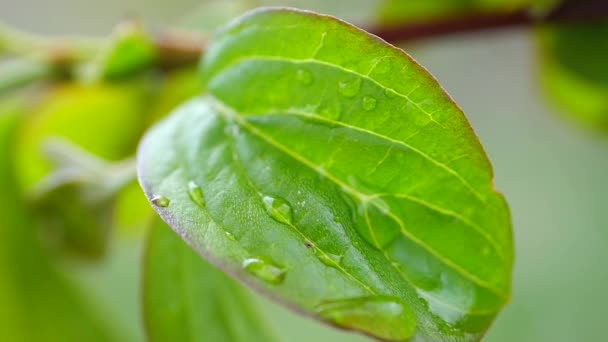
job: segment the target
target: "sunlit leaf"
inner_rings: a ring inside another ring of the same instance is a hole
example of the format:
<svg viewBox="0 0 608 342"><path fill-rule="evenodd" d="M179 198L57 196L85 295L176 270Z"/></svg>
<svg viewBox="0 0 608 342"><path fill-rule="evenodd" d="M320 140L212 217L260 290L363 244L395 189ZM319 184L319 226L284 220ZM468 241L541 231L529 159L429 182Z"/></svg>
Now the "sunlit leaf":
<svg viewBox="0 0 608 342"><path fill-rule="evenodd" d="M18 190L15 174L17 170L14 165L15 149L15 130L22 115L21 111L8 110L0 104L0 172L0 206L2 210L0 217L0 308L0 341L98 341L121 340L125 337L111 330L104 319L81 295L78 289L59 273L40 247L37 240L33 222L25 208L23 197Z"/></svg>
<svg viewBox="0 0 608 342"><path fill-rule="evenodd" d="M246 293L237 283L203 260L161 221L157 219L149 234L144 265L144 316L147 335L150 341L193 341L270 342L274 340L250 306Z"/></svg>
<svg viewBox="0 0 608 342"><path fill-rule="evenodd" d="M360 331L381 339L400 341L415 337L437 341L479 340L501 307L509 300L512 245L509 211L503 197L493 190L491 166L462 112L443 91L435 80L405 53L360 30L333 18L296 10L278 9L254 12L222 29L210 46L201 65L208 94L185 105L148 133L139 149L139 179L156 211L186 240L211 261L270 295L336 326Z"/></svg>
<svg viewBox="0 0 608 342"><path fill-rule="evenodd" d="M17 151L20 182L26 190L52 170L50 162L44 155L44 144L50 139L65 139L98 157L112 161L121 160L134 154L135 147L143 129L147 97L145 91L140 85L131 83L122 85L99 84L88 86L75 84L61 85L46 94L40 104L36 105L21 128L18 137Z"/></svg>
<svg viewBox="0 0 608 342"><path fill-rule="evenodd" d="M101 257L104 252L110 228L111 216L113 208L112 197L134 175L124 174L121 167L112 165L109 161L117 161L132 155L145 124L145 90L137 83L120 85L99 84L94 86L66 85L50 91L38 105L34 105L32 112L27 115L19 130L15 149L19 172L18 177L21 187L26 191L41 231L48 246L87 257ZM72 147L48 149L53 146Z"/></svg>
<svg viewBox="0 0 608 342"><path fill-rule="evenodd" d="M541 62L543 83L555 102L582 121L604 130L608 129L608 69L607 65L608 57L608 21L598 22L554 25L542 28L539 33L542 52L542 58Z"/></svg>

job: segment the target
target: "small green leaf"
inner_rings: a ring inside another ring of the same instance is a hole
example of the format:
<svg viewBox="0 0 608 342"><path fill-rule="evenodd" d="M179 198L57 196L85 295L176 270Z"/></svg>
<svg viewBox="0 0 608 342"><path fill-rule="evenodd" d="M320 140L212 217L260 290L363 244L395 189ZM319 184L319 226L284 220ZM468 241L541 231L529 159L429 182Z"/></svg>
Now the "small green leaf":
<svg viewBox="0 0 608 342"><path fill-rule="evenodd" d="M150 341L179 341L186 342L193 341L269 342L275 340L265 329L255 313L251 308L246 293L238 284L204 261L169 228L161 221L157 219L149 234L144 265L144 316L147 335Z"/></svg>
<svg viewBox="0 0 608 342"><path fill-rule="evenodd" d="M357 330L384 340L399 341L417 338L439 341L478 340L510 296L512 241L509 212L503 197L493 190L491 165L462 112L443 91L436 81L404 52L367 33L334 18L296 10L272 9L252 12L224 28L210 45L201 66L208 94L185 105L148 133L139 147L139 179L149 199L160 195L170 202L166 205L152 205L170 226L211 261L274 297L341 328ZM191 181L200 187L205 206L194 202L188 192Z"/></svg>
<svg viewBox="0 0 608 342"><path fill-rule="evenodd" d="M106 47L99 52L97 58L90 64L85 66L84 73L84 77L88 80L117 80L125 78L141 72L151 66L155 61L158 53L152 39L139 23L135 21L127 21L118 25Z"/></svg>
<svg viewBox="0 0 608 342"><path fill-rule="evenodd" d="M91 258L98 258L104 255L110 229L116 195L129 183L135 179L135 166L132 160L111 163L88 153L68 142L52 140L46 144L47 156L56 164L53 172L41 180L30 192L30 204L47 242L54 248L67 251Z"/></svg>
<svg viewBox="0 0 608 342"><path fill-rule="evenodd" d="M561 106L574 115L580 120L594 127L604 130L608 130L608 70L606 63L608 56L608 21L604 20L599 22L552 25L540 29L539 35L542 52L542 81L552 98Z"/></svg>

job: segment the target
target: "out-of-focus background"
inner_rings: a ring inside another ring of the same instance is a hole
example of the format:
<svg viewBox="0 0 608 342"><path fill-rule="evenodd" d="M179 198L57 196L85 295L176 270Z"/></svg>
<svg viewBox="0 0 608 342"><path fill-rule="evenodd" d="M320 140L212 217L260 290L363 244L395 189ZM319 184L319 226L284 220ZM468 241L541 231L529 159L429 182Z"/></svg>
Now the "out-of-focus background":
<svg viewBox="0 0 608 342"><path fill-rule="evenodd" d="M512 210L516 252L512 301L500 315L485 340L490 341L599 341L605 338L605 313L608 306L608 269L604 262L608 257L608 180L608 139L603 135L580 125L563 115L563 110L546 99L539 77L541 63L535 30L516 28L454 35L403 44L403 48L434 75L463 109L487 151L494 167L496 187L504 193ZM138 17L147 27L160 28L186 22L192 25L192 13L205 2L200 0L108 0L103 2L76 0L0 0L0 20L23 30L46 34L106 35L125 16ZM101 308L105 321L122 327L127 340L142 340L143 336L139 314L139 272L141 244L138 234L125 234L112 241L108 258L92 266L86 263L67 261L65 266L81 288ZM306 318L302 318L256 295L272 330L284 341L366 341L363 337L330 329ZM375 1L348 1L348 6L339 6L337 14L332 1L292 1L298 6L336 14L342 18L357 20L361 13L367 13L376 5ZM209 22L201 23L201 27L212 26L225 18L219 12L200 15Z"/></svg>

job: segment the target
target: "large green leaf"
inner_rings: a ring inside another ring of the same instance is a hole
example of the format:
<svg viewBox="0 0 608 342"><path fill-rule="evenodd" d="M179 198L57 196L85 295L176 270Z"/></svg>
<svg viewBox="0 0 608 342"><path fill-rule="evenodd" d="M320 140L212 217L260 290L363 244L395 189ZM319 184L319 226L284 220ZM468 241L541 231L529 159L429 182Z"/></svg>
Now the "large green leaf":
<svg viewBox="0 0 608 342"><path fill-rule="evenodd" d="M539 32L542 51L542 76L544 85L552 97L561 106L581 120L593 126L604 130L608 130L608 69L607 65L608 57L608 20L598 22L565 24L543 27Z"/></svg>
<svg viewBox="0 0 608 342"><path fill-rule="evenodd" d="M144 316L147 335L150 341L229 341L233 342L246 341L270 342L274 340L264 328L254 312L249 306L248 299L242 289L231 279L204 261L161 221L157 219L149 234L144 265Z"/></svg>
<svg viewBox="0 0 608 342"><path fill-rule="evenodd" d="M357 330L385 340L406 340L415 336L432 340L475 340L481 337L501 307L509 300L512 245L509 212L503 197L493 190L491 166L463 114L429 74L402 51L350 25L330 17L289 9L273 9L254 12L230 24L218 34L201 63L208 94L187 104L148 133L139 147L139 179L156 210L180 235L211 261L257 288L305 312L343 328Z"/></svg>

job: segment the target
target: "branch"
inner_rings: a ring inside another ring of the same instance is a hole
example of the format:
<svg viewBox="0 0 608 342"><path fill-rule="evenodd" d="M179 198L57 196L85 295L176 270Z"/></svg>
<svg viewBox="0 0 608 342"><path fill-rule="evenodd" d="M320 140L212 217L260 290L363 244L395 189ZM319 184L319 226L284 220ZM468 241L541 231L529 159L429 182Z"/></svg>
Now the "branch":
<svg viewBox="0 0 608 342"><path fill-rule="evenodd" d="M390 42L408 41L460 33L480 31L512 27L524 27L547 23L559 23L589 21L608 18L608 0L564 0L559 6L543 17L532 15L529 9L523 9L515 12L505 13L480 13L472 15L440 18L426 22L410 22L394 25L381 25L368 27L368 31ZM61 66L88 59L98 51L101 41L80 38L64 39L55 39L43 38L17 31L11 30L0 25L0 52L5 51L20 54L43 53L51 64ZM159 56L155 67L165 70L187 66L195 65L203 52L206 43L203 39L184 32L172 32L168 31L155 35L154 40Z"/></svg>
<svg viewBox="0 0 608 342"><path fill-rule="evenodd" d="M390 42L397 42L422 39L459 33L471 32L502 28L530 26L547 23L583 22L608 18L608 0L565 0L545 17L534 16L528 8L509 13L478 14L443 18L427 22L407 23L385 26L381 25L369 28L370 32Z"/></svg>
<svg viewBox="0 0 608 342"><path fill-rule="evenodd" d="M415 23L410 22L399 25L369 27L368 31L390 42L398 42L422 39L459 33L471 32L513 27L531 26L546 23L582 22L608 18L608 0L565 0L558 6L544 17L534 16L528 8L509 13L489 13L443 18L432 21ZM156 40L162 55L165 59L178 56L172 59L173 65L190 64L197 62L203 50L203 43L199 41L179 39L179 35L163 35Z"/></svg>

